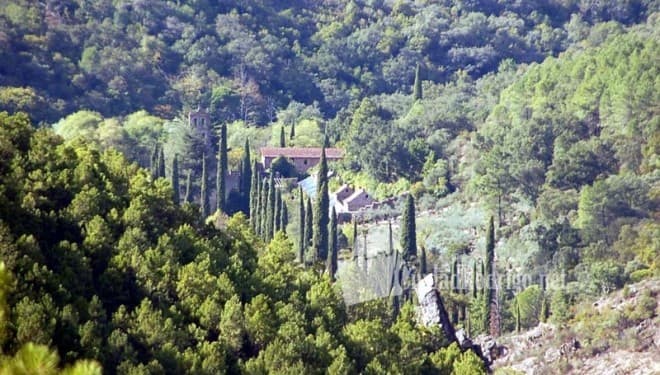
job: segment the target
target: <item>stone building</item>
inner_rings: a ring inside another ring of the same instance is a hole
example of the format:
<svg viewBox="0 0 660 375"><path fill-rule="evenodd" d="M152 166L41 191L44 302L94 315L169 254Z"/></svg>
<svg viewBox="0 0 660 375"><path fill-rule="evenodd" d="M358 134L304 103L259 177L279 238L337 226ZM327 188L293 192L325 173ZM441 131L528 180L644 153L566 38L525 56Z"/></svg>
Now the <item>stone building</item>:
<svg viewBox="0 0 660 375"><path fill-rule="evenodd" d="M287 158L295 167L298 172L304 173L309 169L316 165L320 162L321 152L322 148L306 148L288 147L284 148L274 147L263 147L260 149L261 157L261 162L265 170L269 169L273 161L280 156ZM325 151L327 161L334 161L343 159L344 149L334 148L326 148Z"/></svg>

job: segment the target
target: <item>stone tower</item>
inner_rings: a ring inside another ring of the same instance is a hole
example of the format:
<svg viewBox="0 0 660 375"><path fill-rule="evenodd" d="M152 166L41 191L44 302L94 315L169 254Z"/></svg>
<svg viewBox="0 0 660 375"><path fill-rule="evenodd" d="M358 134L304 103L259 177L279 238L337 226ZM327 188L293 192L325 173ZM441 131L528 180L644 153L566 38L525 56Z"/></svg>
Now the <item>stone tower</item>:
<svg viewBox="0 0 660 375"><path fill-rule="evenodd" d="M210 155L213 149L212 141L211 124L210 115L207 110L198 105L197 110L193 110L189 112L189 126L193 129L195 134L204 141L205 148L204 152Z"/></svg>

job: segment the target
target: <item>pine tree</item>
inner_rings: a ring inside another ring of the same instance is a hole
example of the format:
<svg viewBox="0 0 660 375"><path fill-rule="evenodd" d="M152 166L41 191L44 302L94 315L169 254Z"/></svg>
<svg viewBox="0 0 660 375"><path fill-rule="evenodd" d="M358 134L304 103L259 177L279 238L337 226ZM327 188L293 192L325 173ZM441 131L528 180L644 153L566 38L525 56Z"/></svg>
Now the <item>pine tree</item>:
<svg viewBox="0 0 660 375"><path fill-rule="evenodd" d="M189 203L191 202L192 188L192 170L189 169L187 173L186 180L185 192L184 199L184 203Z"/></svg>
<svg viewBox="0 0 660 375"><path fill-rule="evenodd" d="M298 261L303 264L304 260L304 252L306 247L305 242L305 233L306 229L305 218L305 205L302 188L301 186L299 189L299 232L298 255Z"/></svg>
<svg viewBox="0 0 660 375"><path fill-rule="evenodd" d="M417 245L416 244L416 235L415 212L415 206L414 199L411 194L408 194L405 205L402 217L401 232L401 248L405 260L410 260L411 258L416 256Z"/></svg>
<svg viewBox="0 0 660 375"><path fill-rule="evenodd" d="M179 180L178 159L178 154L175 154L172 163L172 169L171 182L173 190L173 200L176 205L179 205L180 201L180 190L179 192L180 186Z"/></svg>
<svg viewBox="0 0 660 375"><path fill-rule="evenodd" d="M246 215L251 216L250 207L250 203L252 184L252 175L250 155L250 149L249 140L246 139L244 149L243 157L241 165L240 186L240 190L241 196L243 201L241 205L242 209Z"/></svg>
<svg viewBox="0 0 660 375"><path fill-rule="evenodd" d="M204 154L202 157L202 173L200 185L201 186L200 201L200 207L203 218L206 218L209 214L209 201L207 183L207 170L206 157Z"/></svg>
<svg viewBox="0 0 660 375"><path fill-rule="evenodd" d="M314 215L313 240L313 246L317 259L323 261L327 261L328 249L328 231L329 209L328 183L327 178L328 170L325 152L325 148L322 148L317 179L317 193L315 210Z"/></svg>
<svg viewBox="0 0 660 375"><path fill-rule="evenodd" d="M283 148L287 146L286 145L285 130L283 124L280 129L279 147Z"/></svg>
<svg viewBox="0 0 660 375"><path fill-rule="evenodd" d="M329 256L328 254L326 269L331 279L334 281L337 268L338 249L337 248L337 217L336 212L334 206L331 211L330 222L328 246Z"/></svg>
<svg viewBox="0 0 660 375"><path fill-rule="evenodd" d="M228 167L227 154L227 133L226 124L223 123L220 128L219 141L219 145L217 159L216 189L216 209L225 212L226 210L226 203L225 199L226 195L226 179Z"/></svg>
<svg viewBox="0 0 660 375"><path fill-rule="evenodd" d="M272 170L269 179L267 201L266 221L266 225L265 238L269 240L273 238L274 233L275 217L276 195L276 189L274 181L274 176Z"/></svg>
<svg viewBox="0 0 660 375"><path fill-rule="evenodd" d="M305 229L304 227L305 233L305 251L311 246L313 234L313 223L314 215L310 196L307 199L305 213Z"/></svg>
<svg viewBox="0 0 660 375"><path fill-rule="evenodd" d="M162 147L160 147L160 149L158 159L158 177L161 178L165 178L166 176L166 171L165 162L164 151Z"/></svg>
<svg viewBox="0 0 660 375"><path fill-rule="evenodd" d="M420 100L423 98L422 85L420 76L420 72L421 68L419 62L416 67L415 74L415 76L413 98L415 101Z"/></svg>

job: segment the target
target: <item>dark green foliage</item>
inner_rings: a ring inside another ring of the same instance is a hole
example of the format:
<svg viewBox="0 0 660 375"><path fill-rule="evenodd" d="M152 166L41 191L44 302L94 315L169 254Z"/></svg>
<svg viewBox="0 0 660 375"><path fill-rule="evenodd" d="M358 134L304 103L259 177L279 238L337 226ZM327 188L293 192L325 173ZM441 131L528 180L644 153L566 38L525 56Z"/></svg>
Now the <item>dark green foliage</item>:
<svg viewBox="0 0 660 375"><path fill-rule="evenodd" d="M328 232L329 210L328 179L328 170L325 152L325 148L322 148L317 177L317 194L314 214L313 235L313 247L317 259L326 262L328 255Z"/></svg>
<svg viewBox="0 0 660 375"><path fill-rule="evenodd" d="M228 170L227 147L227 133L226 124L222 123L220 128L219 139L219 144L217 157L216 178L216 209L225 212L226 210L226 204L225 200L226 194L226 178Z"/></svg>
<svg viewBox="0 0 660 375"><path fill-rule="evenodd" d="M260 198L260 222L258 234L263 238L267 238L268 226L268 200L270 188L270 184L268 179L264 179L260 191L261 191Z"/></svg>
<svg viewBox="0 0 660 375"><path fill-rule="evenodd" d="M261 179L259 171L258 162L255 160L253 164L251 173L250 194L249 204L250 220L253 229L257 232L256 228L258 227L259 219L259 198L261 183Z"/></svg>
<svg viewBox="0 0 660 375"><path fill-rule="evenodd" d="M415 204L413 196L408 193L406 199L401 221L401 236L400 243L403 255L405 259L411 259L417 256L416 232L415 211Z"/></svg>
<svg viewBox="0 0 660 375"><path fill-rule="evenodd" d="M314 216L313 209L310 196L307 198L305 213L304 239L305 247L305 252L312 244L313 234Z"/></svg>
<svg viewBox="0 0 660 375"><path fill-rule="evenodd" d="M284 127L283 124L280 128L279 145L279 147L283 148L286 147L286 140Z"/></svg>
<svg viewBox="0 0 660 375"><path fill-rule="evenodd" d="M294 139L295 135L296 135L295 130L295 122L292 122L291 127L289 138L292 139Z"/></svg>
<svg viewBox="0 0 660 375"><path fill-rule="evenodd" d="M164 178L166 177L166 173L165 160L164 151L162 147L160 147L158 158L158 177L160 178Z"/></svg>
<svg viewBox="0 0 660 375"><path fill-rule="evenodd" d="M420 251L419 264L419 268L421 275L425 275L428 273L427 264L426 246L421 246Z"/></svg>
<svg viewBox="0 0 660 375"><path fill-rule="evenodd" d="M330 277L334 281L335 279L335 274L337 271L338 251L337 234L337 217L336 212L333 206L331 213L329 227L329 231L328 250L329 252L326 263L326 271Z"/></svg>
<svg viewBox="0 0 660 375"><path fill-rule="evenodd" d="M201 214L204 219L210 214L208 184L206 156L204 155L201 162L202 164L202 171L200 183L200 210Z"/></svg>
<svg viewBox="0 0 660 375"><path fill-rule="evenodd" d="M274 219L274 232L276 232L282 230L282 211L283 203L281 193L282 192L278 189L276 192L275 198Z"/></svg>
<svg viewBox="0 0 660 375"><path fill-rule="evenodd" d="M485 293L484 303L486 303L486 325L489 329L492 336L497 329L493 326L497 324L497 320L494 316L499 313L495 311L496 301L494 300L496 295L495 293L494 272L495 242L494 217L490 216L486 234L486 246L485 253L486 257L485 264L485 276L486 278L484 282Z"/></svg>
<svg viewBox="0 0 660 375"><path fill-rule="evenodd" d="M279 175L280 177L287 178L297 177L298 173L295 167L295 165L290 162L286 157L281 156L274 159L270 166L271 171Z"/></svg>
<svg viewBox="0 0 660 375"><path fill-rule="evenodd" d="M281 205L281 211L280 215L281 219L281 224L280 231L281 231L285 234L286 234L289 221L288 207L286 202L285 200L281 200L282 204Z"/></svg>
<svg viewBox="0 0 660 375"><path fill-rule="evenodd" d="M307 229L306 228L306 218L305 205L302 187L299 187L298 191L299 203L299 212L298 216L299 222L298 228L299 232L298 247L298 262L303 263L304 261L304 253L307 246L305 237Z"/></svg>
<svg viewBox="0 0 660 375"><path fill-rule="evenodd" d="M249 217L251 217L250 204L251 195L252 187L252 166L250 152L250 146L249 141L250 140L246 139L243 152L243 157L241 162L240 179L240 184L239 188L241 196L242 204L241 210Z"/></svg>
<svg viewBox="0 0 660 375"><path fill-rule="evenodd" d="M190 203L192 198L192 171L188 170L186 177L186 181L184 198L184 202L186 203Z"/></svg>
<svg viewBox="0 0 660 375"><path fill-rule="evenodd" d="M272 239L275 232L276 216L275 207L276 209L276 188L274 180L274 176L272 171L269 176L268 187L266 194L266 211L265 220L266 222L263 237L268 240Z"/></svg>
<svg viewBox="0 0 660 375"><path fill-rule="evenodd" d="M150 167L151 175L154 179L158 177L158 169L159 163L158 164L159 153L159 148L157 144L153 146L150 161Z"/></svg>
<svg viewBox="0 0 660 375"><path fill-rule="evenodd" d="M423 99L422 84L421 80L420 73L421 68L419 63L417 63L415 71L415 76L413 92L413 100L417 101Z"/></svg>
<svg viewBox="0 0 660 375"><path fill-rule="evenodd" d="M354 261L357 261L358 255L358 232L357 219L353 218L352 224L352 228L353 248L352 257ZM391 254L394 250L393 247L393 245L390 250L391 250ZM389 227L390 229L390 234L391 232L391 224Z"/></svg>
<svg viewBox="0 0 660 375"><path fill-rule="evenodd" d="M178 158L178 154L175 154L172 163L172 170L171 181L173 192L173 199L174 203L178 205L180 202L180 188L179 175Z"/></svg>

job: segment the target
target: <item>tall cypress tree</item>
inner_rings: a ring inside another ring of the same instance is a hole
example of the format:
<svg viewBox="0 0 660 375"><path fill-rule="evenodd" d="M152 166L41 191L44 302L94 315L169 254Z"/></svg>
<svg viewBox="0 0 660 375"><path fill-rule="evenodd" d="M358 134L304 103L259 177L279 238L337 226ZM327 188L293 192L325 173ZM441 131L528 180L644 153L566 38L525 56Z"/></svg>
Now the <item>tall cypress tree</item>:
<svg viewBox="0 0 660 375"><path fill-rule="evenodd" d="M421 250L419 261L420 266L419 264L421 275L422 277L427 274L428 270L427 269L427 264L426 251L425 246L421 246L420 250Z"/></svg>
<svg viewBox="0 0 660 375"><path fill-rule="evenodd" d="M202 160L202 173L200 185L201 186L200 201L200 208L202 216L205 218L209 215L209 200L207 182L208 177L207 176L207 168L206 157L207 156L203 155Z"/></svg>
<svg viewBox="0 0 660 375"><path fill-rule="evenodd" d="M286 234L286 228L288 224L288 210L286 202L283 200L281 200L282 204L281 205L281 211L280 215L281 219L281 226L280 230L284 233Z"/></svg>
<svg viewBox="0 0 660 375"><path fill-rule="evenodd" d="M473 300L477 298L477 289L478 291L477 284L477 270L476 259L473 263L472 270L472 296Z"/></svg>
<svg viewBox="0 0 660 375"><path fill-rule="evenodd" d="M492 215L489 221L486 238L486 255L485 270L487 279L485 285L485 299L487 315L486 316L486 326L489 328L491 335L496 336L499 330L499 323L497 317L498 312L496 310L494 275L494 251L495 247L494 228L494 219Z"/></svg>
<svg viewBox="0 0 660 375"><path fill-rule="evenodd" d="M158 177L160 178L164 178L166 177L166 173L165 160L163 147L160 147L158 159Z"/></svg>
<svg viewBox="0 0 660 375"><path fill-rule="evenodd" d="M184 203L189 203L191 202L192 188L192 170L189 169L187 173L186 180L185 192L184 199Z"/></svg>
<svg viewBox="0 0 660 375"><path fill-rule="evenodd" d="M286 145L285 130L283 124L280 129L279 147L283 147L282 148L286 147Z"/></svg>
<svg viewBox="0 0 660 375"><path fill-rule="evenodd" d="M216 189L216 209L226 212L226 203L225 199L226 195L226 179L228 167L227 154L227 133L226 124L222 123L220 128L219 141L217 160Z"/></svg>
<svg viewBox="0 0 660 375"><path fill-rule="evenodd" d="M458 262L456 258L455 258L452 263L451 275L452 275L451 281L452 287L452 292L454 296L458 295L459 290L458 289L459 278L458 271ZM459 308L457 302L453 302L451 310L452 323L457 324L459 320Z"/></svg>
<svg viewBox="0 0 660 375"><path fill-rule="evenodd" d="M390 256L393 255L394 251L394 244L393 237L392 224L391 220L388 220L388 253Z"/></svg>
<svg viewBox="0 0 660 375"><path fill-rule="evenodd" d="M315 210L314 215L313 242L313 247L318 259L326 261L328 253L328 231L329 209L328 183L327 178L328 170L325 152L325 147L321 151L321 156L317 178L317 193Z"/></svg>
<svg viewBox="0 0 660 375"><path fill-rule="evenodd" d="M153 147L150 160L150 171L151 175L154 179L158 177L158 162L159 154L158 152L159 148L157 143Z"/></svg>
<svg viewBox="0 0 660 375"><path fill-rule="evenodd" d="M180 201L180 190L179 192L180 186L179 180L178 159L178 154L175 154L172 163L172 169L171 182L173 190L173 200L176 205L179 205Z"/></svg>
<svg viewBox="0 0 660 375"><path fill-rule="evenodd" d="M252 177L250 149L249 141L250 140L246 139L244 147L243 160L242 158L240 181L240 190L243 201L241 205L242 209L248 217L251 216L250 207L250 203L252 184Z"/></svg>
<svg viewBox="0 0 660 375"><path fill-rule="evenodd" d="M329 233L328 248L329 254L327 260L326 269L332 281L334 281L337 268L338 249L337 238L337 217L336 212L334 206L331 212Z"/></svg>
<svg viewBox="0 0 660 375"><path fill-rule="evenodd" d="M278 189L275 193L275 198L274 221L274 232L280 231L282 228L282 207L283 203L282 200L281 193Z"/></svg>
<svg viewBox="0 0 660 375"><path fill-rule="evenodd" d="M299 230L298 253L298 261L303 264L304 258L304 251L306 247L305 244L305 204L303 194L302 187L299 187Z"/></svg>
<svg viewBox="0 0 660 375"><path fill-rule="evenodd" d="M290 134L289 136L291 140L293 140L295 136L295 121L292 121L291 126Z"/></svg>
<svg viewBox="0 0 660 375"><path fill-rule="evenodd" d="M268 204L269 182L267 179L264 179L261 187L260 202L260 218L259 233L262 238L265 239L267 238L267 226Z"/></svg>
<svg viewBox="0 0 660 375"><path fill-rule="evenodd" d="M516 309L515 324L515 328L517 333L520 333L521 329L521 320L520 303L519 298L516 298Z"/></svg>
<svg viewBox="0 0 660 375"><path fill-rule="evenodd" d="M254 161L252 168L251 175L249 210L250 214L250 220L252 227L255 231L255 234L259 215L258 206L259 189L260 181L260 176L258 170L258 166L257 161Z"/></svg>
<svg viewBox="0 0 660 375"><path fill-rule="evenodd" d="M269 179L267 200L266 227L265 238L269 240L273 238L274 232L275 217L276 195L275 190L274 175L272 171L271 171Z"/></svg>
<svg viewBox="0 0 660 375"><path fill-rule="evenodd" d="M305 213L305 229L304 227L305 233L305 251L310 247L312 243L313 231L313 217L314 215L312 207L311 199L308 195L307 199Z"/></svg>
<svg viewBox="0 0 660 375"><path fill-rule="evenodd" d="M405 205L402 217L401 230L401 246L404 259L408 260L417 255L416 254L417 248L416 239L415 206L414 199L411 194L408 194Z"/></svg>
<svg viewBox="0 0 660 375"><path fill-rule="evenodd" d="M358 238L357 223L357 219L353 217L353 232L352 230L353 238L353 260L357 262L358 256Z"/></svg>
<svg viewBox="0 0 660 375"><path fill-rule="evenodd" d="M419 62L416 67L415 73L415 77L413 94L413 98L415 101L420 100L423 98L422 86L421 81L420 72L421 68Z"/></svg>

